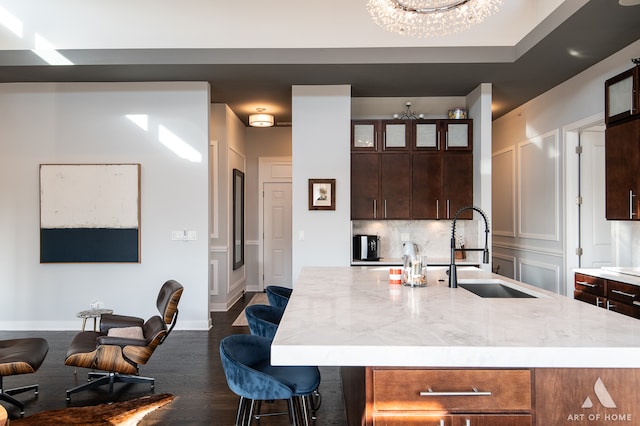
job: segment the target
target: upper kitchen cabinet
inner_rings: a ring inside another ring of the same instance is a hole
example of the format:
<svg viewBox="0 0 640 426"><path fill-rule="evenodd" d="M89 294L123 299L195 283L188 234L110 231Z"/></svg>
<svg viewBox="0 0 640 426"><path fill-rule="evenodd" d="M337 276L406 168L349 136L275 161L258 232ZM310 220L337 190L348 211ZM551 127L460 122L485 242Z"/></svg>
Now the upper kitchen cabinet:
<svg viewBox="0 0 640 426"><path fill-rule="evenodd" d="M605 184L606 190L606 219L611 220L639 220L639 204L640 176L637 171L640 166L640 118L606 127L605 134L605 172L606 180Z"/></svg>
<svg viewBox="0 0 640 426"><path fill-rule="evenodd" d="M458 119L456 120L443 120L443 129L445 141L445 151L452 151L457 150L466 151L472 151L473 147L472 142L472 120L466 119Z"/></svg>
<svg viewBox="0 0 640 426"><path fill-rule="evenodd" d="M376 153L359 153L351 155L351 215L352 219L378 219L380 210L379 202L380 186L380 166L379 155Z"/></svg>
<svg viewBox="0 0 640 426"><path fill-rule="evenodd" d="M351 125L352 131L351 150L354 152L379 152L408 151L410 147L411 127L408 121L404 120L354 120Z"/></svg>
<svg viewBox="0 0 640 426"><path fill-rule="evenodd" d="M412 219L451 219L459 209L466 206L473 205L473 157L471 152L419 153L415 152L412 156ZM465 211L458 217L462 219L471 219L474 211Z"/></svg>
<svg viewBox="0 0 640 426"><path fill-rule="evenodd" d="M351 185L351 218L365 220L451 219L459 208L473 204L473 164L472 119L449 120L439 119L430 120L418 119L414 120L356 120L352 122ZM473 211L462 213L459 219L471 219Z"/></svg>
<svg viewBox="0 0 640 426"><path fill-rule="evenodd" d="M626 71L610 79L605 82L605 122L607 126L616 122L639 114L640 93L639 89L640 69L638 65L633 68Z"/></svg>
<svg viewBox="0 0 640 426"><path fill-rule="evenodd" d="M351 157L351 218L364 220L375 219L381 220L388 219L410 219L410 153L353 153Z"/></svg>
<svg viewBox="0 0 640 426"><path fill-rule="evenodd" d="M472 120L464 119L456 120L415 120L411 122L412 149L418 151L453 151L457 150L468 151L472 151Z"/></svg>

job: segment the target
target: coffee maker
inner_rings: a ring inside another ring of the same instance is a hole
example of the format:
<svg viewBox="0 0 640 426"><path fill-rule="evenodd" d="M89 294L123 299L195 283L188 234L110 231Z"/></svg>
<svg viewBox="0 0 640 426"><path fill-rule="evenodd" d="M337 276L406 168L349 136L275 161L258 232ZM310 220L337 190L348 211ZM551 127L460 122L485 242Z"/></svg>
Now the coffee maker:
<svg viewBox="0 0 640 426"><path fill-rule="evenodd" d="M376 235L368 235L358 234L353 236L353 260L372 261L376 261L380 260L379 249L380 237Z"/></svg>

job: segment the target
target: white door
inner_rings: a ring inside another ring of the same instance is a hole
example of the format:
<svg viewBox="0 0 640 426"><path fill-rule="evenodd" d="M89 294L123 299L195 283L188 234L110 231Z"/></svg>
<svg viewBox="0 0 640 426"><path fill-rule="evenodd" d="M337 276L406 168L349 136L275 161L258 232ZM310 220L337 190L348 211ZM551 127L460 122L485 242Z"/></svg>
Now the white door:
<svg viewBox="0 0 640 426"><path fill-rule="evenodd" d="M265 287L269 285L277 285L292 288L292 183L276 183L264 182L264 212L263 216L264 244L264 277L263 282Z"/></svg>
<svg viewBox="0 0 640 426"><path fill-rule="evenodd" d="M580 267L585 268L607 266L611 266L612 251L611 240L611 225L605 218L605 141L603 125L583 130L580 134L580 143L582 147L582 152L580 164L580 190L583 203L580 209L580 242L583 252L580 263Z"/></svg>

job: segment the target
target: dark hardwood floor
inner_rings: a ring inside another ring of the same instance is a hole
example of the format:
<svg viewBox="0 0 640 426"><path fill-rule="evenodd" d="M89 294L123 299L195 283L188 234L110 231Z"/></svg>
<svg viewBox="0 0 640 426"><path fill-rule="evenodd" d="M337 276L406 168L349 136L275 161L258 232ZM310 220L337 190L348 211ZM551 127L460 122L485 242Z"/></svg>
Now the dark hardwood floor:
<svg viewBox="0 0 640 426"><path fill-rule="evenodd" d="M230 325L253 295L249 293L229 311L212 314L213 328L208 331L186 331L174 330L162 346L157 348L148 363L140 368L140 375L155 377L155 393L171 393L177 397L173 402L147 415L139 425L234 425L238 397L229 390L221 365L219 353L219 341L229 334L249 333L248 328ZM31 392L20 394L16 397L25 402L25 417L38 412L67 407L65 390L86 381L88 369L79 369L74 376L74 368L63 365L67 347L76 331L21 332L17 331L0 331L0 339L24 337L44 337L49 343L49 353L37 373L4 377L4 388L10 388L37 383L41 386L37 397ZM320 388L323 398L315 425L346 425L338 368L321 367L322 380ZM101 389L85 391L72 395L70 406L85 406L109 402L108 386ZM147 384L115 384L113 401L122 401L151 393ZM260 421L261 425L288 425L287 415L263 417ZM270 404L263 404L263 412L284 410L286 406L280 400ZM12 419L19 416L19 410L6 402L2 402Z"/></svg>

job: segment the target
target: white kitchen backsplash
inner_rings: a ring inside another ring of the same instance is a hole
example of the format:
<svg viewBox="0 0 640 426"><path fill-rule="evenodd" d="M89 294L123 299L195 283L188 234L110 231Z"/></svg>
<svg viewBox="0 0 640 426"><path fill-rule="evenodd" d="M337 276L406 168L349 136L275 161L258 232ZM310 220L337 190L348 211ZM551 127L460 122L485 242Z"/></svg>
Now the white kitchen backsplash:
<svg viewBox="0 0 640 426"><path fill-rule="evenodd" d="M614 266L631 267L640 266L640 223L636 221L610 221L611 225L612 241L612 260L611 264Z"/></svg>
<svg viewBox="0 0 640 426"><path fill-rule="evenodd" d="M419 254L429 257L441 259L450 257L450 246L452 221L446 220L423 220L409 221L397 220L375 221L353 220L352 225L352 235L361 234L376 235L380 236L379 255L383 258L402 258L403 241L410 241L417 245ZM476 220L456 220L456 235L463 236L466 247L484 247L484 225ZM467 253L470 258L474 259L478 256L473 253Z"/></svg>

